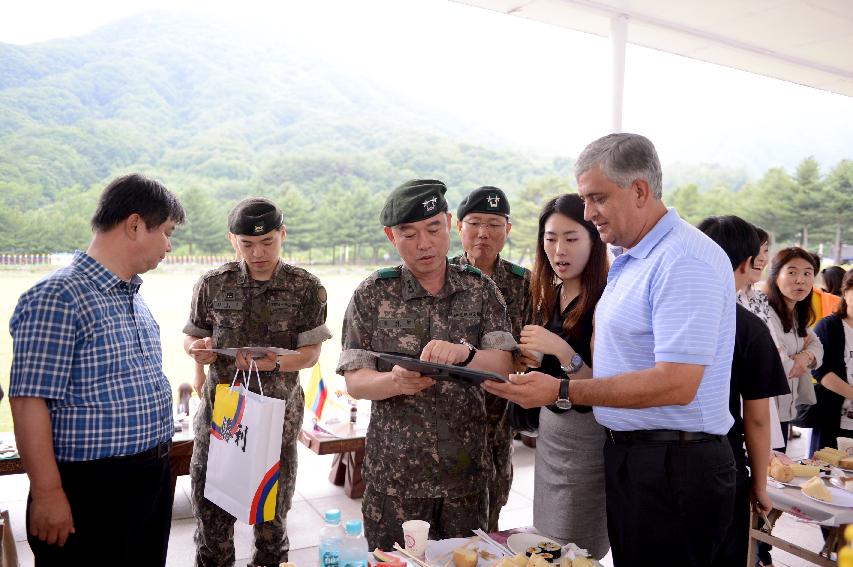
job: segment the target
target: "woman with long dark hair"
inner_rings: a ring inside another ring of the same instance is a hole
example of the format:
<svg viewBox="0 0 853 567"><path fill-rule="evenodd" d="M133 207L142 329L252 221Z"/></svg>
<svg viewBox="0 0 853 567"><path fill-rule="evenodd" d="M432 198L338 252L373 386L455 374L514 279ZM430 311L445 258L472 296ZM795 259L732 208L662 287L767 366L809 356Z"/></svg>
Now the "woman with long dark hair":
<svg viewBox="0 0 853 567"><path fill-rule="evenodd" d="M536 256L531 279L532 310L521 333L522 363L559 379L566 371L575 379L591 378L591 348L594 309L606 285L608 266L606 247L593 224L584 220L584 205L577 194L565 194L546 202L539 218ZM534 524L538 532L563 543L571 541L600 559L609 549L605 508L603 449L605 434L603 427L597 423L589 407L575 407L565 412L552 405L540 408L539 429L536 451L534 497Z"/></svg>
<svg viewBox="0 0 853 567"><path fill-rule="evenodd" d="M796 416L798 403L815 404L815 397L810 371L822 363L823 347L809 326L814 320L812 297L814 280L818 267L815 257L803 248L792 247L780 250L772 260L766 288L770 312L769 325L779 348L782 362L790 382L791 394L776 398L783 434L786 439L789 422Z"/></svg>
<svg viewBox="0 0 853 567"><path fill-rule="evenodd" d="M814 320L812 301L814 278L819 266L813 254L799 247L781 249L772 260L766 285L767 302L770 306L768 324L779 351L782 363L788 379L791 393L776 397L775 401L781 426L782 440L786 448L790 423L797 415L797 404L814 404L816 400L810 370L820 365L823 357L823 347L809 326ZM759 566L772 566L771 547L765 543L760 543L758 547Z"/></svg>

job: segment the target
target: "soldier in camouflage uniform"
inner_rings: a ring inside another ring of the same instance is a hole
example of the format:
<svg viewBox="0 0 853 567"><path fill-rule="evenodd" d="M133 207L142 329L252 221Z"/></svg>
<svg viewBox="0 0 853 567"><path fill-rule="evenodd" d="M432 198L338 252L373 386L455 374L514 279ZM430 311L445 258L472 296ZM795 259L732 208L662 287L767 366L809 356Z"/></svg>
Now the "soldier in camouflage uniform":
<svg viewBox="0 0 853 567"><path fill-rule="evenodd" d="M501 258L500 253L511 229L509 201L503 191L495 187L485 186L475 190L462 200L457 209L457 227L465 254L452 258L451 263L473 265L495 282L505 301L513 337L519 340L525 314L530 311L531 296L529 292L530 271ZM497 531L500 510L507 502L513 478L512 459L512 444L513 432L507 420L507 400L487 392L486 399L488 444L495 474L489 483L489 508L488 531Z"/></svg>
<svg viewBox="0 0 853 567"><path fill-rule="evenodd" d="M210 364L209 376L202 389L201 403L195 419L195 443L191 463L192 499L198 524L195 536L197 566L234 565L233 525L235 518L204 498L210 425L216 385L231 382L237 369L248 369L249 358L238 354L237 359L195 350L210 347L269 346L298 350L298 355L276 356L272 353L256 361L265 395L287 401L281 448L281 474L279 482L276 519L255 525L252 565L275 565L287 561L289 548L285 522L294 490L297 466L296 441L303 417L304 395L298 380L298 370L313 366L319 358L321 343L332 336L326 326L326 292L318 279L304 270L281 262L278 255L285 235L282 212L270 200L252 198L240 202L229 215L229 238L243 260L228 263L203 275L194 288L190 317L185 327L185 349L200 364ZM250 391L259 392L257 381L249 380Z"/></svg>
<svg viewBox="0 0 853 567"><path fill-rule="evenodd" d="M392 191L380 215L387 236L402 257L403 265L376 271L357 287L346 313L343 328L343 348L336 372L345 375L350 395L373 400L362 474L367 485L362 504L366 537L370 548L392 549L394 542L403 542L401 522L418 518L430 522L431 539L468 536L473 528L486 528L491 464L487 455L485 394L481 388L427 378L417 373L378 361L370 352L402 354L432 362L461 365L506 375L511 369L514 343L502 297L493 282L474 267L450 264L447 259L451 218L444 198L445 184L431 180L412 180Z"/></svg>

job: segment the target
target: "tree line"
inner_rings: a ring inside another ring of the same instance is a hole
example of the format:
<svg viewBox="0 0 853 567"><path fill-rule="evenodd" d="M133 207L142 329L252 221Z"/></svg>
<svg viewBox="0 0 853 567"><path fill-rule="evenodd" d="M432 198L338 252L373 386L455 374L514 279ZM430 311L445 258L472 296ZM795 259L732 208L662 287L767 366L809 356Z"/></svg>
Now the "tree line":
<svg viewBox="0 0 853 567"><path fill-rule="evenodd" d="M290 181L226 196L190 182L186 187L172 187L179 195L187 213L187 222L176 231L173 240L174 252L180 254L230 254L227 236L227 213L239 199L250 194L267 196L280 204L284 212L287 231L285 247L287 255L308 262L350 263L383 263L396 257L381 228L379 214L391 186L375 191L365 179L336 179L325 168L326 176L301 183ZM810 157L803 160L792 174L781 168L769 169L758 181L748 181L735 190L719 185L703 191L695 184L685 184L665 193L665 203L675 207L683 218L694 224L709 215L736 214L765 228L779 245L794 243L815 250L819 244L839 246L845 239L850 240L850 229L853 225L853 161L844 159L823 175L817 161ZM0 209L0 252L35 253L65 252L85 247L92 235L87 222L101 188L93 187L89 190L70 188L60 191L51 205L23 211L7 208ZM535 245L539 210L546 200L561 193L575 191L574 180L565 167L562 173L527 178L519 188L510 188L513 227L504 256L521 263L530 263ZM456 188L447 196L453 213L464 191ZM452 251L460 250L454 231Z"/></svg>

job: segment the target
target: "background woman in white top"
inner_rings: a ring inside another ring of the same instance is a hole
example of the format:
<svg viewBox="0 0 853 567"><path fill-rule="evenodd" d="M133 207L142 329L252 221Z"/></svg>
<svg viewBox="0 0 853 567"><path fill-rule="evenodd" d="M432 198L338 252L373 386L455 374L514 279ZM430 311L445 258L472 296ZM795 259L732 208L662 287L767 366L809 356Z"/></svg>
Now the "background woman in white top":
<svg viewBox="0 0 853 567"><path fill-rule="evenodd" d="M818 267L816 259L810 252L800 248L794 247L780 250L772 260L766 288L770 310L769 325L779 348L783 365L790 381L791 394L777 397L777 406L783 432L786 439L789 423L796 415L796 403L815 404L815 396L810 371L822 363L823 347L809 326L813 322L814 314L811 302L814 280Z"/></svg>

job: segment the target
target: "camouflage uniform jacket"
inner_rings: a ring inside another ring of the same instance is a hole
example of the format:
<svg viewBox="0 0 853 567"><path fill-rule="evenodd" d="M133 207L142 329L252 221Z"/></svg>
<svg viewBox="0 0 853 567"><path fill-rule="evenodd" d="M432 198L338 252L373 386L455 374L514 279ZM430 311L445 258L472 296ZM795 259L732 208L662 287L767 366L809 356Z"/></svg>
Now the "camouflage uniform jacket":
<svg viewBox="0 0 853 567"><path fill-rule="evenodd" d="M498 256L491 277L503 296L506 305L513 336L518 342L525 318L531 311L531 296L529 291L531 274L529 270L503 259ZM486 393L486 405L488 420L488 437L491 443L505 447L506 459L496 459L495 466L497 476L512 478L511 448L512 430L506 417L508 403L506 399ZM470 264L465 254L452 258L451 263L462 265Z"/></svg>
<svg viewBox="0 0 853 567"><path fill-rule="evenodd" d="M491 278L501 292L506 304L508 317L511 324L511 331L514 338L519 341L520 335L526 313L530 312L531 306L531 296L529 290L530 286L531 272L527 269L505 260L498 255ZM464 254L452 258L451 263L462 265L470 264Z"/></svg>
<svg viewBox="0 0 853 567"><path fill-rule="evenodd" d="M483 489L491 473L491 466L486 451L485 409L483 390L440 380L433 386L411 396L401 395L373 402L367 438L363 474L366 483L376 491L399 497L435 498L466 495ZM408 269L402 266L377 271L359 285L348 306L343 325L342 351L336 372L368 368L386 372L392 368L372 356L371 351L418 357L431 338L457 343L464 338L479 348L513 350L517 345L511 335L504 302L494 283L474 267L448 264L445 284L435 296L429 294Z"/></svg>
<svg viewBox="0 0 853 567"><path fill-rule="evenodd" d="M214 348L225 348L243 346L271 346L291 349L323 342L332 336L325 324L326 314L326 292L318 279L303 269L288 265L280 261L271 279L267 281L252 280L245 262L230 262L203 275L194 287L190 317L182 332L199 337L213 337ZM302 422L304 395L298 381L298 372L260 372L264 395L287 401L285 421L284 442L295 440ZM201 419L207 416L206 427L196 429L198 443L200 435L208 439L210 413L215 399L215 385L221 383L231 383L236 371L234 358L220 355L211 366L202 397ZM249 381L249 390L259 392L255 377ZM197 419L197 425L206 423Z"/></svg>

